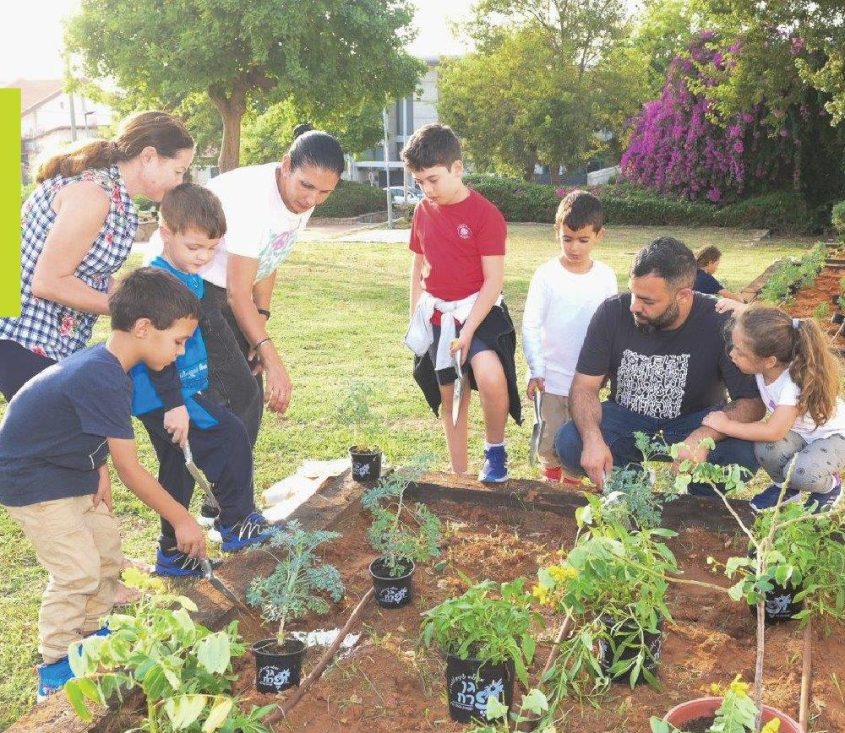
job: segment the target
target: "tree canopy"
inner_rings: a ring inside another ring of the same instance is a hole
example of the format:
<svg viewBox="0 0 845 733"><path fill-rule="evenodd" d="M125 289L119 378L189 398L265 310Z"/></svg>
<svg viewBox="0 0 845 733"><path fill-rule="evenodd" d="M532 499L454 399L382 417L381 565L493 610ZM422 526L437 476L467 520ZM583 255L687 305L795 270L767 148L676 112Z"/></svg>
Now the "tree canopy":
<svg viewBox="0 0 845 733"><path fill-rule="evenodd" d="M410 0L311 0L305 3L292 0L133 0L82 0L79 12L70 20L66 32L66 48L81 55L84 74L93 79L112 78L125 94L127 105L138 107L161 105L173 110L200 94L206 95L220 114L223 130L219 162L222 171L239 165L241 122L251 103L268 95L272 102L288 101L322 119L332 119L345 110L360 110L364 99L381 107L385 100L412 93L424 66L404 50L410 37L412 12Z"/></svg>

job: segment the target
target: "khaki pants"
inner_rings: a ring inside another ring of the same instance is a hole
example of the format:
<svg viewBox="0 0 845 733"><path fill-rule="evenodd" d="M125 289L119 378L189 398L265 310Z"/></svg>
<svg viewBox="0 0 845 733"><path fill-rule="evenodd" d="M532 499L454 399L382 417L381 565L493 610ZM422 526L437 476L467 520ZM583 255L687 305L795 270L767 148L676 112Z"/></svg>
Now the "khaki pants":
<svg viewBox="0 0 845 733"><path fill-rule="evenodd" d="M547 393L543 393L541 409L541 414L545 422L544 430L540 438L539 449L539 460L543 468L553 468L561 466L554 448L554 439L561 426L569 420L568 397Z"/></svg>
<svg viewBox="0 0 845 733"><path fill-rule="evenodd" d="M34 546L39 562L49 572L49 580L43 595L39 616L40 651L46 663L55 662L68 654L68 646L100 627L102 617L111 612L122 561L118 521L102 502L94 509L92 495L43 502L21 507L6 506L10 516L22 526L24 533Z"/></svg>

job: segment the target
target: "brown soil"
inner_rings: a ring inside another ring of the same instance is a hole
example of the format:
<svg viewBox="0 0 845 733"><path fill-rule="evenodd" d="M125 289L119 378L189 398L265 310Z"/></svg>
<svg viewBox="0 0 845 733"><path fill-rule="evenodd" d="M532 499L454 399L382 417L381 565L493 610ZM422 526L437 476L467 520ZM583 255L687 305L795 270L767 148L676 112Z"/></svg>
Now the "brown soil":
<svg viewBox="0 0 845 733"><path fill-rule="evenodd" d="M840 290L840 279L845 277L845 265L839 266L826 265L812 287L799 291L791 302L787 303L783 307L790 315L801 318L814 316L816 308L826 302L831 317L837 310L837 306L831 301L842 294ZM829 336L834 337L839 329L839 325L833 324L829 317L818 319L819 323ZM833 343L839 349L845 349L845 337L839 336Z"/></svg>
<svg viewBox="0 0 845 733"><path fill-rule="evenodd" d="M363 616L362 638L351 654L328 669L286 721L276 725L276 731L395 733L399 731L459 731L463 728L449 720L445 700L444 661L435 651L419 649L416 644L421 612L467 588L458 571L475 581L487 578L505 582L521 575L534 578L539 558L562 546L569 548L576 532L573 519L546 512L507 510L440 502L430 507L441 517L447 530L442 564L419 566L414 578L415 597L410 605L397 611L381 610L372 602ZM680 702L709 693L711 683L728 683L738 674L753 680L755 650L754 621L746 606L731 602L727 595L688 585L673 585L668 602L676 625L667 625L659 673L662 691L642 685L633 690L623 684L615 684L598 709L571 703L557 729L561 733L591 732L636 733L649 730L648 720ZM338 528L344 535L325 552L326 561L336 563L347 583L347 597L328 618L306 619L299 628L338 627L370 585L367 567L373 558L365 537L369 515L352 513ZM800 678L801 633L792 621L767 629L764 701L797 718ZM814 642L814 675L810 731L845 731L845 700L839 686L845 642L834 634L825 637L819 629ZM724 579L712 575L705 560L709 554L722 561L739 550L740 538L691 526L670 542L688 578L725 583ZM273 696L254 692L254 666L250 654L238 662L239 681L236 686L249 706L283 701L292 691ZM541 643L533 669L535 677L546 660L548 645ZM242 629L250 642L268 634L247 623ZM549 618L544 638L552 637L561 619ZM303 676L318 659L318 650L306 657Z"/></svg>

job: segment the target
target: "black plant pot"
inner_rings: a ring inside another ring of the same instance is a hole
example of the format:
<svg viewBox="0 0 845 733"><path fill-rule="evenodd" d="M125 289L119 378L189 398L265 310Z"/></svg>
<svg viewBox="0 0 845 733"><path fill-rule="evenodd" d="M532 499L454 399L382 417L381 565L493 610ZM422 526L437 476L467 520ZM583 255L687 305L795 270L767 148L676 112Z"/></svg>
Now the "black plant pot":
<svg viewBox="0 0 845 733"><path fill-rule="evenodd" d="M629 681L630 669L610 675L611 670L617 662L626 662L636 659L641 652L646 655L642 665L650 673L656 676L662 647L662 619L657 622L658 633L643 632L643 642L641 643L637 627L624 624L617 625L612 618L603 616L601 620L608 632L608 638L600 638L598 642L599 646L599 661L602 669L614 681ZM644 681L643 674L637 678L636 683Z"/></svg>
<svg viewBox="0 0 845 733"><path fill-rule="evenodd" d="M370 564L369 569L375 590L375 598L378 605L384 608L397 609L407 605L413 598L413 587L412 582L415 566L413 561L405 559L400 561L403 572L398 576L391 575L385 564L384 558L378 558Z"/></svg>
<svg viewBox="0 0 845 733"><path fill-rule="evenodd" d="M381 468L382 452L377 448L373 450L356 446L352 446L349 450L351 461L352 478L361 483L378 481L381 474Z"/></svg>
<svg viewBox="0 0 845 733"><path fill-rule="evenodd" d="M486 712L488 699L492 696L496 698L509 709L512 704L515 673L513 663L509 661L499 664L489 664L477 659L461 659L456 656L447 654L446 676L447 694L450 718L458 723L469 723L473 718L487 723Z"/></svg>
<svg viewBox="0 0 845 733"><path fill-rule="evenodd" d="M779 623L791 620L793 616L803 610L803 601L796 601L795 596L803 589L800 587L782 586L773 582L773 588L765 594L765 623ZM757 605L749 605L750 614L756 618Z"/></svg>
<svg viewBox="0 0 845 733"><path fill-rule="evenodd" d="M255 657L256 667L256 687L259 692L266 693L276 693L300 684L302 663L306 651L306 647L304 642L294 638L287 639L284 644L280 646L275 638L259 640L252 645L252 650Z"/></svg>

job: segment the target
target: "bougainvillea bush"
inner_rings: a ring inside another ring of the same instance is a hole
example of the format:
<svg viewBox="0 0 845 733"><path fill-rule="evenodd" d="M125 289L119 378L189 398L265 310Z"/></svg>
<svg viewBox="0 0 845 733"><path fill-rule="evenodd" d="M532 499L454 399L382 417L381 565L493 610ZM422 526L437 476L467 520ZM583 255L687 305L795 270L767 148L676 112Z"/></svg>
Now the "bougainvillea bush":
<svg viewBox="0 0 845 733"><path fill-rule="evenodd" d="M703 32L698 35L685 55L674 58L660 99L648 102L634 122L630 145L620 161L625 179L667 194L679 195L691 200L724 203L767 190L797 188L800 177L801 115L810 113L808 109L792 114L772 115L764 103L759 103L724 120L718 113L712 92L729 74L743 48L740 42L731 45L711 32Z"/></svg>

